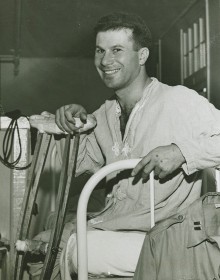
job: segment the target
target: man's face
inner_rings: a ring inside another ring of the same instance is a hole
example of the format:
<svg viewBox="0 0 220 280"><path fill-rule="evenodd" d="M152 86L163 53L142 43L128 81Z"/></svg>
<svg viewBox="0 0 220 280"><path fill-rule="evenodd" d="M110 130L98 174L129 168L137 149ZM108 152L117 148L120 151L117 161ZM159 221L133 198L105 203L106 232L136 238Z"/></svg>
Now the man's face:
<svg viewBox="0 0 220 280"><path fill-rule="evenodd" d="M135 50L134 46L134 42L132 38L132 31L129 29L122 29L120 30L111 30L98 33L96 39L95 64L97 70L101 78L107 87L111 88L115 90L119 90L127 87L135 80L138 75L140 71L139 56L139 52Z"/></svg>

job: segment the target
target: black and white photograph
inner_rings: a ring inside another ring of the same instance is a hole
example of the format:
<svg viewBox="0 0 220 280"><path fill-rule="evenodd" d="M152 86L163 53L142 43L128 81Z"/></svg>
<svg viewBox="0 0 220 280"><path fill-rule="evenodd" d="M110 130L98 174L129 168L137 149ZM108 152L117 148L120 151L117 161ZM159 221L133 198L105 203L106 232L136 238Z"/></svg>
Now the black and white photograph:
<svg viewBox="0 0 220 280"><path fill-rule="evenodd" d="M220 280L220 0L0 0L0 280L160 280Z"/></svg>

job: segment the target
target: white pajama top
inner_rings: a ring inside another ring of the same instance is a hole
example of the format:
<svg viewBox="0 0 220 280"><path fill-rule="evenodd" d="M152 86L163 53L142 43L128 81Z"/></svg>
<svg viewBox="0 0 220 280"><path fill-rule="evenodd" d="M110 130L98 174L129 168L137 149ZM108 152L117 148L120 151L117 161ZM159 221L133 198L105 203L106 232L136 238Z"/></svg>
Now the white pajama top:
<svg viewBox="0 0 220 280"><path fill-rule="evenodd" d="M78 159L77 175L87 172L93 174L103 166L124 159L132 159L146 156L151 150L159 146L169 145L173 143L179 147L186 161L182 167L164 180L154 180L155 190L155 222L160 221L189 205L200 196L201 186L201 169L217 166L220 162L220 111L194 91L182 86L169 86L160 82L153 77L152 82L145 88L142 98L133 108L126 126L125 134L122 140L120 128L120 107L116 99L107 100L94 114L97 120L97 126L91 134L81 136L81 142ZM143 183L142 179L135 182L130 170L110 174L106 179L107 187L110 192L107 197L108 201L103 211L89 221L89 227L107 230L125 230L146 231L150 230L150 181Z"/></svg>

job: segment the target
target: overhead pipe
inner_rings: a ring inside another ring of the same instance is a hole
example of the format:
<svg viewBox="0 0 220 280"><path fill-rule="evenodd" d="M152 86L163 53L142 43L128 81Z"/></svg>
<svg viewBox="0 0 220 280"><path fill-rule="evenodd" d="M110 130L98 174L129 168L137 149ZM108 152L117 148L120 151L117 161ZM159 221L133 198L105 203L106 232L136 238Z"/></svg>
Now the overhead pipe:
<svg viewBox="0 0 220 280"><path fill-rule="evenodd" d="M11 55L0 55L0 63L13 63L15 68L14 69L14 74L17 75L18 73L19 62L20 54L20 50L21 32L21 18L22 4L22 0L16 0L15 3L15 42L15 47L13 50L13 54Z"/></svg>
<svg viewBox="0 0 220 280"><path fill-rule="evenodd" d="M15 11L16 9L15 16L16 14L15 23L15 48L13 51L13 55L0 55L0 73L1 71L1 63L13 63L14 65L14 75L17 76L19 72L20 56L20 48L21 28L21 16L22 4L22 0L16 0L15 3ZM0 116L3 115L4 115L3 109L1 104L2 100L1 95L2 97L1 91L2 87L1 86L1 72L0 75Z"/></svg>

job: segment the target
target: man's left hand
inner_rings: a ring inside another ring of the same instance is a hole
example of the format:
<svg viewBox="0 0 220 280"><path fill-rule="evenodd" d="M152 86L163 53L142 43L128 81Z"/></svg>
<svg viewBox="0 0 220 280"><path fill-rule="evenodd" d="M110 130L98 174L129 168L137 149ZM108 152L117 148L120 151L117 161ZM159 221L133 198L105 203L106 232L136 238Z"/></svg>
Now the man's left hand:
<svg viewBox="0 0 220 280"><path fill-rule="evenodd" d="M157 147L147 154L136 166L133 170L131 174L133 176L134 176L140 172L142 172L142 177L143 179L147 179L151 171L154 170L155 174L155 176L157 176L161 179L165 178L168 175L172 173L182 165L185 161L185 159L182 153L177 145L173 144L170 145Z"/></svg>

